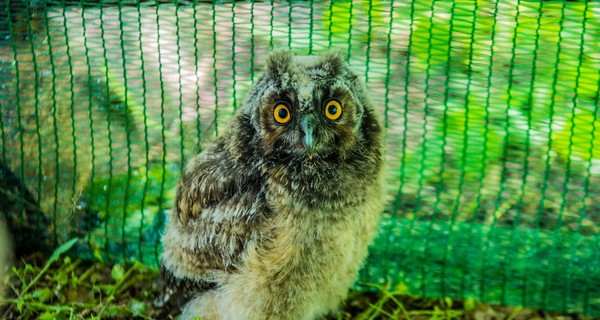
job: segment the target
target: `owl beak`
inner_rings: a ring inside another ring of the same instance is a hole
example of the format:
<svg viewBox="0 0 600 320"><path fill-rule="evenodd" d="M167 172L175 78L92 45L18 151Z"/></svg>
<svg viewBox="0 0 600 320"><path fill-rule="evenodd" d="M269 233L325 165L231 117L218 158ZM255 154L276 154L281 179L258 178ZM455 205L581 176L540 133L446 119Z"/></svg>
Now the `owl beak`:
<svg viewBox="0 0 600 320"><path fill-rule="evenodd" d="M313 133L315 126L315 118L311 115L305 115L301 121L301 125L304 135L303 141L302 141L307 153L309 160L311 160L313 156L314 146L314 140Z"/></svg>

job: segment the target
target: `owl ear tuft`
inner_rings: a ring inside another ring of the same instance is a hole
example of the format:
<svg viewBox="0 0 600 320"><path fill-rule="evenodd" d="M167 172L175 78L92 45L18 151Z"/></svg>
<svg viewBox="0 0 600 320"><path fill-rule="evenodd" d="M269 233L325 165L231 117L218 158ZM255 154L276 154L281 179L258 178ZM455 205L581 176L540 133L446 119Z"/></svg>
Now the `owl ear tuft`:
<svg viewBox="0 0 600 320"><path fill-rule="evenodd" d="M321 68L325 70L325 72L331 76L335 76L341 74L347 67L345 61L346 55L341 49L335 48L327 51L321 54Z"/></svg>
<svg viewBox="0 0 600 320"><path fill-rule="evenodd" d="M344 73L348 68L345 61L346 55L341 49L331 49L321 54L321 64L320 62L321 67L329 76L333 77Z"/></svg>
<svg viewBox="0 0 600 320"><path fill-rule="evenodd" d="M266 71L270 77L276 79L281 78L284 74L288 73L293 58L293 54L290 50L286 49L276 49L270 53L267 57L266 64Z"/></svg>

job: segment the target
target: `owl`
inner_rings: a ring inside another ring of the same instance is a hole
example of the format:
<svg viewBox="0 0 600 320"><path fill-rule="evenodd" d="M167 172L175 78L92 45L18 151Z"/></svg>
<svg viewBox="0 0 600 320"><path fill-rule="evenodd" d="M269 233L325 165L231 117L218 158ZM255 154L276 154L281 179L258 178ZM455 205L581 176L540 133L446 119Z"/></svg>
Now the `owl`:
<svg viewBox="0 0 600 320"><path fill-rule="evenodd" d="M378 115L371 103L364 85L338 52L329 51L317 56L297 56L287 50L278 50L268 54L265 70L252 86L227 131L186 165L178 186L173 210L169 213L162 239L161 273L170 290L182 293L188 301L182 308L181 319L314 319L335 310L353 284L367 253L367 248L376 233L376 225L383 207L383 132Z"/></svg>

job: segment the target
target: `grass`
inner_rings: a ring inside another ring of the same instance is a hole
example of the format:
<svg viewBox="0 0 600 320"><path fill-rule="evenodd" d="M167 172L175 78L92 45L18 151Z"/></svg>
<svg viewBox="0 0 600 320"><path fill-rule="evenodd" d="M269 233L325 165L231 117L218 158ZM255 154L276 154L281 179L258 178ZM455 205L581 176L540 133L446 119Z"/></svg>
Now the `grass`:
<svg viewBox="0 0 600 320"><path fill-rule="evenodd" d="M12 269L12 273L3 280L8 288L7 297L0 300L0 318L5 319L174 319L178 313L176 309L158 306L153 302L160 294L160 288L155 281L158 275L156 270L139 263L128 265L97 263L72 258L64 254L73 246L74 242L68 242L60 246L47 260L40 252L20 259ZM329 315L325 320L372 319L475 319L586 319L581 316L540 311L515 307L496 306L478 303L472 300L458 301L447 298L441 299L428 299L416 297L409 294L404 286L400 286L390 291L378 286L372 286L375 291L369 292L351 291L348 298L336 314Z"/></svg>

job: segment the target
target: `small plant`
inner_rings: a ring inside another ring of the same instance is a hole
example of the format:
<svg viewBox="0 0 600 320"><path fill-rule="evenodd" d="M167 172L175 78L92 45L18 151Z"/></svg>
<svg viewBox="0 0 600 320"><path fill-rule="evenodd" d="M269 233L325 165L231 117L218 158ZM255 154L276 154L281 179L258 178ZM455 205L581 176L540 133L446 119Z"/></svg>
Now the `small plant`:
<svg viewBox="0 0 600 320"><path fill-rule="evenodd" d="M77 242L77 238L62 244L40 268L37 264L36 255L23 260L12 269L13 275L9 281L10 292L7 298L0 300L0 318L7 319L130 319L152 319L160 316L152 308L152 280L157 277L157 272L139 263L128 266L85 262L78 259L73 259L67 254Z"/></svg>
<svg viewBox="0 0 600 320"><path fill-rule="evenodd" d="M45 261L37 254L21 259L12 270L12 275L8 279L8 297L0 300L0 319L87 319L91 320L108 319L174 319L178 313L177 308L172 306L157 307L153 300L160 294L161 287L154 284L159 272L140 263L135 263L130 265L97 263L71 258L71 254L76 250L77 238L63 244ZM419 298L412 295L403 283L391 288L387 285L381 285L364 283L360 285L368 291L352 291L342 308L335 314L327 316L325 320L407 319L417 320L460 319L566 319L586 319L579 316L562 315L521 308L494 306L478 303L471 299L459 301L448 298L438 299Z"/></svg>

